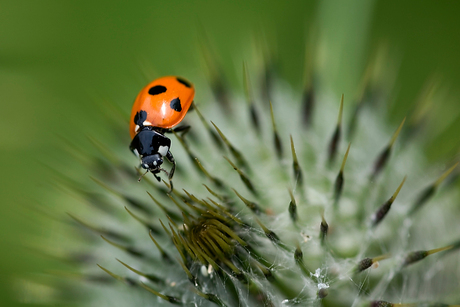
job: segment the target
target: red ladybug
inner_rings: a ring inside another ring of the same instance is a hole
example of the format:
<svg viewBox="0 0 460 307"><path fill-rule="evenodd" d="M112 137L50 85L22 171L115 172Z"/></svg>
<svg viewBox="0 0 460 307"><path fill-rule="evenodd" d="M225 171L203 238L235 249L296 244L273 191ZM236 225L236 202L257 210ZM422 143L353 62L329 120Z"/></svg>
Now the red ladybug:
<svg viewBox="0 0 460 307"><path fill-rule="evenodd" d="M156 175L162 171L168 175L172 191L172 179L176 165L175 159L170 151L171 140L163 134L168 131L182 121L193 102L195 92L193 84L182 78L174 76L167 76L155 80L150 83L140 91L133 105L130 120L130 133L132 140L130 148L133 153L140 158L140 166L146 170L146 173L150 171L158 181L162 180ZM169 173L161 167L163 160L165 156L173 165Z"/></svg>

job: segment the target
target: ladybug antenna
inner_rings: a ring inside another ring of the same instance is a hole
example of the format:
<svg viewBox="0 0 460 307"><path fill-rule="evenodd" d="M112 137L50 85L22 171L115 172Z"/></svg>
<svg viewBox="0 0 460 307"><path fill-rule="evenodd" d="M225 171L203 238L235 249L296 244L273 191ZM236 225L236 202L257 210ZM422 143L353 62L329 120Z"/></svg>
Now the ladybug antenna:
<svg viewBox="0 0 460 307"><path fill-rule="evenodd" d="M159 170L165 172L165 173L169 178L169 174L168 171L164 170L166 169L160 168L159 169Z"/></svg>
<svg viewBox="0 0 460 307"><path fill-rule="evenodd" d="M143 177L147 174L149 170L148 170L140 176L138 180L139 183Z"/></svg>

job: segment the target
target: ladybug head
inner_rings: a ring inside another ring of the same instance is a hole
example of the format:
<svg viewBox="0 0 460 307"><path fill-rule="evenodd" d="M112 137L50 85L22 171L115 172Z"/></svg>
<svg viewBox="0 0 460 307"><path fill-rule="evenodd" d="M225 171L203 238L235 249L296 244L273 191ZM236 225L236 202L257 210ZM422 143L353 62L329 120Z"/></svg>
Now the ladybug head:
<svg viewBox="0 0 460 307"><path fill-rule="evenodd" d="M150 171L155 177L159 182L162 180L156 175L162 171L166 173L169 177L169 173L167 171L160 167L163 162L162 156L159 154L152 154L154 155L149 155L141 157L141 167L147 171L139 177L138 181L140 181L142 178L144 176Z"/></svg>
<svg viewBox="0 0 460 307"><path fill-rule="evenodd" d="M141 167L153 173L157 173L160 172L160 167L163 162L162 156L159 153L151 155L143 156L141 159Z"/></svg>

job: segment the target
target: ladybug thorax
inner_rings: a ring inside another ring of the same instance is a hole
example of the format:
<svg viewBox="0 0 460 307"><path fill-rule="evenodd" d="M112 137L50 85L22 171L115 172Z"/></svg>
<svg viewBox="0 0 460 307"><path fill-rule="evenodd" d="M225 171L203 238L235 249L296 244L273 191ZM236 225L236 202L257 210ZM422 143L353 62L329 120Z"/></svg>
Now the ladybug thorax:
<svg viewBox="0 0 460 307"><path fill-rule="evenodd" d="M148 126L144 126L136 135L132 141L130 147L133 152L140 157L144 157L153 155L158 154L162 157L167 155L171 145L170 139L158 132L153 129L153 127Z"/></svg>

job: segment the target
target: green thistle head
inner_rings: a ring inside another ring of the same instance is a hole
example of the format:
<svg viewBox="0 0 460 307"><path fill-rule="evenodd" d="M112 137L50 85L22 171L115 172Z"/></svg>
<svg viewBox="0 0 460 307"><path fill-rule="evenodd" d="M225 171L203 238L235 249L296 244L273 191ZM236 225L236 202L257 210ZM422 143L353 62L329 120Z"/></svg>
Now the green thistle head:
<svg viewBox="0 0 460 307"><path fill-rule="evenodd" d="M457 164L453 163L427 177L418 139L413 137L419 122L411 120L413 130L408 130L405 117L398 126L388 125L379 111L379 102L385 98L385 89L369 77L375 70L370 66L358 104L350 108L346 99L327 92L310 77L302 94L295 93L272 73L271 65L266 64L260 89L251 87L249 70L243 65L242 74L245 96L229 92L222 78L210 79L217 103L211 104L197 100L185 120L192 128L185 133L172 131L173 151L178 165L172 192L168 180L158 183L148 173L138 182L141 171L134 168L136 161L129 153L101 140L93 140L101 154L92 173L93 181L99 188L86 182L77 183L66 180L69 186L85 197L93 205L86 212L68 215L84 230L88 229L102 240L89 244L82 261L81 279L89 279L94 306L108 298L122 305L163 304L218 306L432 306L439 303L454 304L459 298L454 289L459 280L452 268L458 268L457 257L459 224L452 219L458 209L446 199L457 195L449 186L458 174ZM112 123L122 123L120 130L127 129L126 121L115 118ZM447 222L441 226L436 222L438 218Z"/></svg>

